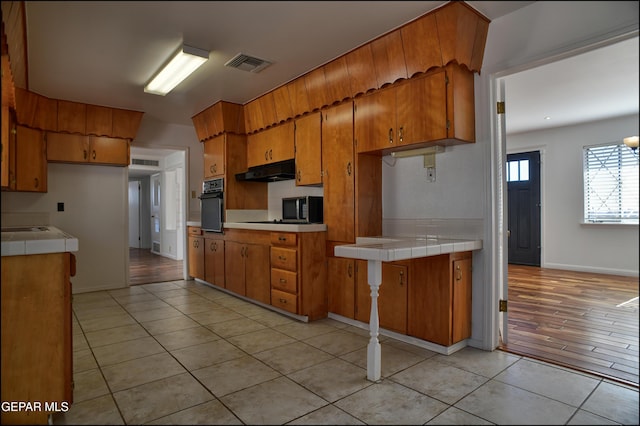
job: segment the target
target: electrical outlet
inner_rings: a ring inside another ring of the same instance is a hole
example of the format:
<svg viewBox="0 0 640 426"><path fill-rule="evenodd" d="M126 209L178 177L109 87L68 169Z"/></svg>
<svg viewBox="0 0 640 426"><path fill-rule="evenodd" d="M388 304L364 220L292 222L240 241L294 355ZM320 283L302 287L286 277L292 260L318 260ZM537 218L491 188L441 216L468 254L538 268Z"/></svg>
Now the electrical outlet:
<svg viewBox="0 0 640 426"><path fill-rule="evenodd" d="M64 211L64 203L62 202L58 202L57 205L57 211L62 212Z"/></svg>
<svg viewBox="0 0 640 426"><path fill-rule="evenodd" d="M428 167L426 168L427 172L427 181L430 182L435 182L436 180L436 172L435 167Z"/></svg>

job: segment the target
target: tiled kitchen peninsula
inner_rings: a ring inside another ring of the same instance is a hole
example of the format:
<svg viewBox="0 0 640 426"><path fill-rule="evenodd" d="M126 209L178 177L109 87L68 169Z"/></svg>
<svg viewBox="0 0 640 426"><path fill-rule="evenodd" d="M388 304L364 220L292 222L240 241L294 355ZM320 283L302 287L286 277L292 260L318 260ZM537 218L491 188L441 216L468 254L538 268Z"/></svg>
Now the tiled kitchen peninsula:
<svg viewBox="0 0 640 426"><path fill-rule="evenodd" d="M390 335L402 339L396 332L407 335L407 341L447 355L457 351L467 345L465 340L471 336L472 252L482 249L482 239L473 237L459 238L444 237L432 234L415 234L411 236L396 235L377 237L359 237L355 244L339 245L334 248L336 256L367 261L366 274L371 293L371 303L369 323L370 337L367 353L367 378L372 381L380 380L381 352L378 336L380 331L379 307L388 317L400 317L401 322L406 320L406 326L403 330L387 331ZM401 271L398 279L388 280L383 274L383 267L401 261L410 261L406 266L407 273ZM436 226L430 221L414 221L411 225L421 229ZM379 290L388 286L394 286L403 290L392 289L379 301ZM395 227L399 233L400 224L389 223L388 229ZM360 285L356 287L356 293L363 292L364 288ZM385 303L394 306L394 311L386 309ZM364 275L364 268L355 273Z"/></svg>
<svg viewBox="0 0 640 426"><path fill-rule="evenodd" d="M1 348L2 394L2 424L47 424L49 415L53 412L68 409L73 401L72 352L72 307L70 278L75 275L75 257L73 253L78 251L78 239L53 226L30 225L2 228L2 284L1 288L2 318ZM32 410L5 409L5 402L31 402Z"/></svg>

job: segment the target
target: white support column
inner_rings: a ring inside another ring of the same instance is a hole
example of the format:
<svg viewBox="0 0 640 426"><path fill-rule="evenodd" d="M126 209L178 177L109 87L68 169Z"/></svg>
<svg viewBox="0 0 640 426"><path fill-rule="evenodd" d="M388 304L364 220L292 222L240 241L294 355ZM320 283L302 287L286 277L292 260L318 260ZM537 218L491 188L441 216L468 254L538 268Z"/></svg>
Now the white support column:
<svg viewBox="0 0 640 426"><path fill-rule="evenodd" d="M368 283L371 289L371 308L369 325L370 331L370 339L367 352L367 379L371 381L378 381L381 377L381 347L378 339L379 329L378 304L378 291L382 281L382 276L381 261L377 260L368 260Z"/></svg>

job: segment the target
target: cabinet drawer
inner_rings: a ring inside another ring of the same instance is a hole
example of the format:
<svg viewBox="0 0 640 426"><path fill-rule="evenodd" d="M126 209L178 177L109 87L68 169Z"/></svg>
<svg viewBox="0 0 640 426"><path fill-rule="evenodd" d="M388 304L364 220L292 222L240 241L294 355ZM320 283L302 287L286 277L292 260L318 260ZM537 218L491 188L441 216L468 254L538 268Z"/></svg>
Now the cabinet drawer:
<svg viewBox="0 0 640 426"><path fill-rule="evenodd" d="M281 291L276 289L271 289L271 304L276 307L290 312L296 314L297 312L297 295Z"/></svg>
<svg viewBox="0 0 640 426"><path fill-rule="evenodd" d="M202 231L200 227L196 227L188 226L188 234L191 235L198 235L196 236L202 235Z"/></svg>
<svg viewBox="0 0 640 426"><path fill-rule="evenodd" d="M297 264L296 260L297 254L297 250L285 248L275 247L271 247L271 267L276 268L283 269L291 271L297 271Z"/></svg>
<svg viewBox="0 0 640 426"><path fill-rule="evenodd" d="M274 268L271 268L271 287L284 291L295 294L297 293L297 273Z"/></svg>
<svg viewBox="0 0 640 426"><path fill-rule="evenodd" d="M271 243L275 245L296 246L297 242L297 234L293 233L271 232Z"/></svg>

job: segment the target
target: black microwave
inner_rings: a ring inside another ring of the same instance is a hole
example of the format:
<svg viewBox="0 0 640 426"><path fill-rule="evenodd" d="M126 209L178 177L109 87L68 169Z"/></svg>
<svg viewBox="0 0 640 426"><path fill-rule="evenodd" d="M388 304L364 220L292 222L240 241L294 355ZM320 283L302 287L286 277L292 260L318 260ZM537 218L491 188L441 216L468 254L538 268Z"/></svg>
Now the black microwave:
<svg viewBox="0 0 640 426"><path fill-rule="evenodd" d="M284 222L305 223L323 223L323 197L319 196L300 196L296 197L282 198L282 218Z"/></svg>

